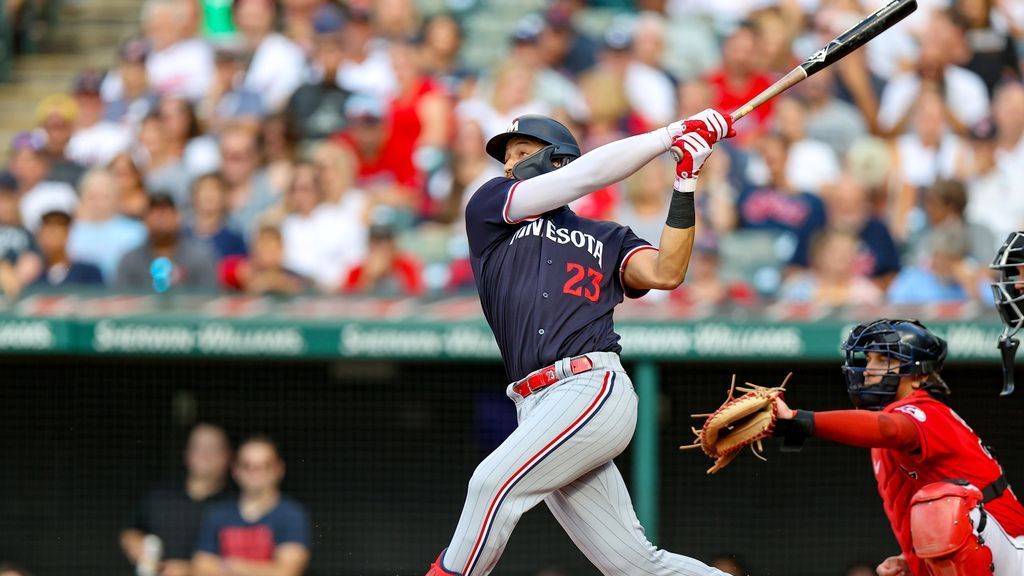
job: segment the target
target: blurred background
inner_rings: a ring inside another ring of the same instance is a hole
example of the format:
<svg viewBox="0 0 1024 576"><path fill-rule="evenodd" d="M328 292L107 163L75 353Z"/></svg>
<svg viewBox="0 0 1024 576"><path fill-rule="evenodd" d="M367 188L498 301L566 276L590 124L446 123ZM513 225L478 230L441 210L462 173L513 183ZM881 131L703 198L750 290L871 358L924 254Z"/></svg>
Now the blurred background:
<svg viewBox="0 0 1024 576"><path fill-rule="evenodd" d="M877 0L349 0L3 0L0 14L0 393L0 576L78 574L186 574L209 506L262 490L283 491L294 505L293 527L314 575L420 574L451 537L471 470L515 426L496 347L478 307L462 213L474 190L502 170L484 151L484 143L523 113L547 113L571 127L585 151L714 106L730 112L883 3ZM793 404L811 409L846 408L837 346L849 326L883 315L918 317L949 339L954 405L994 448L1012 483L1024 466L1016 425L1024 416L1018 397L997 400L1000 375L988 264L1008 233L1024 228L1024 0L919 0L919 11L874 41L744 118L701 171L695 255L684 286L624 304L616 314L627 361L642 399L638 437L619 461L652 541L744 575L865 575L897 548L883 515L865 452L813 443L801 455L771 453L767 464L747 457L710 479L703 458L675 450L690 437L691 414L719 401L730 375L768 386L794 369ZM628 179L572 204L582 216L620 221L656 244L667 212L674 167L666 155ZM596 573L543 509L526 515L496 573L556 576Z"/></svg>

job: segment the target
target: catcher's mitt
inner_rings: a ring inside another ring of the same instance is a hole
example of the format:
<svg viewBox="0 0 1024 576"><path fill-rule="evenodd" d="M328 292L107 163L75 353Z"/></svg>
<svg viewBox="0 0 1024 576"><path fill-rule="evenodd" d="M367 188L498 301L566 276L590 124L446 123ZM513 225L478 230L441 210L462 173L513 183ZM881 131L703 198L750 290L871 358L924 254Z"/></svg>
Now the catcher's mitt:
<svg viewBox="0 0 1024 576"><path fill-rule="evenodd" d="M767 388L748 383L746 387L736 387L736 375L733 376L727 399L713 414L694 414L695 418L707 418L701 430L692 429L696 437L691 445L680 446L680 449L700 448L710 457L715 459L715 463L706 473L713 474L728 465L744 447L750 446L755 455L764 460L762 440L772 435L777 419L775 399L782 395L792 373L789 373L779 387ZM745 393L739 397L734 397L735 389Z"/></svg>

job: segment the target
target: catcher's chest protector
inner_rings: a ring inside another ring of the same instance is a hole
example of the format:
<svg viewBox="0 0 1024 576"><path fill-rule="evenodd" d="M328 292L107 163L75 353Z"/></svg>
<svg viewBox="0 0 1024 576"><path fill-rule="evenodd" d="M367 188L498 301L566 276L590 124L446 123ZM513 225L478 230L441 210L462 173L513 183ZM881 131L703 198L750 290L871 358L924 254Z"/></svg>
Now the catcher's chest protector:
<svg viewBox="0 0 1024 576"><path fill-rule="evenodd" d="M983 497L981 491L970 485L965 486L948 482L937 482L926 486L917 492L912 499L910 521L914 551L928 566L932 576L983 576L992 574L994 570L992 550L983 542L970 518L970 512L978 506Z"/></svg>

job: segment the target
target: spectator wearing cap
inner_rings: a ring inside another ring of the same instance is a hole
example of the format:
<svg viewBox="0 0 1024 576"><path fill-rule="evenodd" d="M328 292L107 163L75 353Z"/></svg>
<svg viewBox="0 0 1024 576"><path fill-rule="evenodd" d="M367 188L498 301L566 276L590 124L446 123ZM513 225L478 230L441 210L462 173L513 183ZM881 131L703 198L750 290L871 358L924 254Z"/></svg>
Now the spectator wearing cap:
<svg viewBox="0 0 1024 576"><path fill-rule="evenodd" d="M220 270L222 282L227 288L251 294L292 295L307 292L310 288L310 282L299 274L284 266L284 242L281 230L271 225L262 225L256 233L251 254L247 256L230 256L221 263Z"/></svg>
<svg viewBox="0 0 1024 576"><path fill-rule="evenodd" d="M103 75L93 70L87 70L78 74L73 84L72 95L77 105L78 113L74 131L66 147L67 157L76 163L86 168L98 165L106 165L117 154L130 148L132 132L125 126L104 119L104 104L100 96L100 92Z"/></svg>
<svg viewBox="0 0 1024 576"><path fill-rule="evenodd" d="M967 181L968 200L965 214L968 222L988 229L998 245L988 246L988 251L996 250L1010 233L1024 229L1024 165L1007 161L999 162L998 136L995 124L989 119L973 127L970 134L973 162Z"/></svg>
<svg viewBox="0 0 1024 576"><path fill-rule="evenodd" d="M80 184L81 201L70 231L67 247L68 254L72 260L96 264L100 269L105 280L112 282L115 276L118 263L124 254L142 244L146 237L146 229L143 224L119 213L119 189L117 181L110 171L100 168L93 168L84 175Z"/></svg>
<svg viewBox="0 0 1024 576"><path fill-rule="evenodd" d="M412 256L401 251L398 246L394 226L386 217L382 217L370 226L368 234L369 240L366 258L350 270L342 285L342 292L357 294L369 294L386 297L405 296L421 296L425 290L421 263Z"/></svg>
<svg viewBox="0 0 1024 576"><path fill-rule="evenodd" d="M541 50L546 66L574 78L596 65L599 46L597 42L577 29L573 22L574 15L582 9L582 3L575 0L557 0L544 14L544 25L539 40Z"/></svg>
<svg viewBox="0 0 1024 576"><path fill-rule="evenodd" d="M138 139L146 160L141 164L143 168L145 189L151 194L156 193L168 194L180 205L187 205L189 192L190 179L181 155L183 150L174 137L165 134L166 123L159 109L143 120L140 129Z"/></svg>
<svg viewBox="0 0 1024 576"><path fill-rule="evenodd" d="M37 132L22 132L15 135L11 143L11 157L9 168L17 183L18 189L21 224L31 231L35 231L43 214L54 209L61 209L70 213L75 210L78 200L75 190L66 182L49 180L50 164L49 158L44 152L44 136Z"/></svg>
<svg viewBox="0 0 1024 576"><path fill-rule="evenodd" d="M208 92L197 108L197 115L202 118L208 131L218 133L229 123L249 124L255 130L265 114L263 98L260 94L242 85L242 76L244 71L246 55L240 46L227 43L217 47L215 51L215 73Z"/></svg>
<svg viewBox="0 0 1024 576"><path fill-rule="evenodd" d="M212 80L214 65L212 48L204 41L196 36L188 3L177 0L148 0L143 8L144 30L151 49L145 61L149 86L160 95L172 94L182 96L193 102L199 101L206 93ZM122 96L119 90L113 97Z"/></svg>
<svg viewBox="0 0 1024 576"><path fill-rule="evenodd" d="M640 124L631 128L634 133L647 131L670 122L675 118L676 92L675 87L666 73L639 60L634 49L634 30L628 25L623 24L610 27L604 37L604 48L601 53L600 64L602 69L612 72L622 84L633 115L640 120Z"/></svg>
<svg viewBox="0 0 1024 576"><path fill-rule="evenodd" d="M246 243L241 234L231 228L228 223L227 186L221 174L211 173L199 177L192 186L192 210L186 230L188 235L203 242L219 261L231 256L245 256L247 252Z"/></svg>
<svg viewBox="0 0 1024 576"><path fill-rule="evenodd" d="M281 34L274 32L274 23L276 15L276 3L272 0L234 0L232 6L233 18L246 50L252 56L244 75L243 86L262 96L264 111L275 112L283 108L292 94L303 82L303 75L306 69L306 57L299 46Z"/></svg>
<svg viewBox="0 0 1024 576"><path fill-rule="evenodd" d="M377 97L366 94L353 94L346 103L347 128L336 137L336 142L349 148L355 155L358 165L357 186L371 195L376 200L409 211L416 211L419 207L421 181L411 156L396 145L399 141L389 138L390 128L386 121L384 103Z"/></svg>
<svg viewBox="0 0 1024 576"><path fill-rule="evenodd" d="M144 220L147 231L147 240L139 247L125 254L118 265L115 284L119 289L140 290L155 289L160 292L177 287L195 290L211 290L217 286L217 275L214 257L200 241L183 236L181 217L172 197L165 194L153 194L150 199L150 205Z"/></svg>
<svg viewBox="0 0 1024 576"><path fill-rule="evenodd" d="M99 268L92 264L73 260L68 253L68 240L73 219L71 214L56 210L44 214L35 236L36 243L42 256L44 269L41 275L35 280L35 284L55 287L81 285L98 285L103 283L103 275Z"/></svg>
<svg viewBox="0 0 1024 576"><path fill-rule="evenodd" d="M36 114L38 125L43 138L42 154L47 157L49 168L47 180L66 183L74 187L85 170L82 166L67 157L67 147L80 112L77 104L73 98L65 94L54 94L43 99L37 107Z"/></svg>
<svg viewBox="0 0 1024 576"><path fill-rule="evenodd" d="M155 110L159 97L155 91L151 89L147 75L146 64L150 51L149 43L140 37L123 42L118 51L118 62L116 70L106 76L101 87L101 94L106 102L104 120L135 129L145 117Z"/></svg>
<svg viewBox="0 0 1024 576"><path fill-rule="evenodd" d="M344 47L345 20L339 9L329 5L318 10L313 21L314 33L310 79L292 94L285 109L289 130L302 140L319 140L345 129L344 109L349 92L338 85L337 80L338 71L345 58Z"/></svg>
<svg viewBox="0 0 1024 576"><path fill-rule="evenodd" d="M963 42L963 30L947 11L935 11L929 20L926 29L919 39L920 50L915 69L897 74L887 82L881 96L878 123L881 130L889 134L902 134L912 127L915 111L922 106L921 100L929 94L938 94L942 105L942 112L951 130L958 134L966 134L968 127L989 115L989 97L984 82L973 72L955 65L955 51L950 47L957 41Z"/></svg>
<svg viewBox="0 0 1024 576"><path fill-rule="evenodd" d="M750 21L743 21L725 39L722 46L722 60L721 67L713 71L705 79L713 88L714 97L713 102L715 108L734 111L772 84L771 78L760 69L757 48L760 41L758 29ZM737 129L741 142L749 142L752 135L764 130L769 126L773 108L773 102L769 101L752 112L744 123L737 123Z"/></svg>
<svg viewBox="0 0 1024 576"><path fill-rule="evenodd" d="M371 12L364 7L353 5L349 7L345 31L343 36L345 59L339 68L337 76L338 85L349 92L370 94L385 100L391 97L397 86L386 44L379 40L374 26Z"/></svg>
<svg viewBox="0 0 1024 576"><path fill-rule="evenodd" d="M984 285L987 280L967 258L969 247L968 233L961 223L951 222L938 227L930 234L927 247L918 261L913 265L904 267L888 288L887 299L889 303L900 305L917 305L933 303L966 302L990 293Z"/></svg>
<svg viewBox="0 0 1024 576"><path fill-rule="evenodd" d="M220 153L222 160L221 174L227 185L227 195L231 226L246 236L255 231L264 213L278 201L279 194L272 186L267 170L262 161L256 135L252 130L245 126L232 124L225 128L220 137Z"/></svg>

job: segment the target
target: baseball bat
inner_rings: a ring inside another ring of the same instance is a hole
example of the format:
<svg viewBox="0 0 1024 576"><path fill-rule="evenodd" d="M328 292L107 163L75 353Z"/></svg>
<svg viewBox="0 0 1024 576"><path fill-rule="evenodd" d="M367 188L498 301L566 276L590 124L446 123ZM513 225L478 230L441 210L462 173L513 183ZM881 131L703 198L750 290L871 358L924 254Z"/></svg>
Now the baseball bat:
<svg viewBox="0 0 1024 576"><path fill-rule="evenodd" d="M815 73L833 64L902 20L917 9L917 0L893 0L881 8L838 36L784 76L731 114L734 121L743 117L769 100Z"/></svg>

